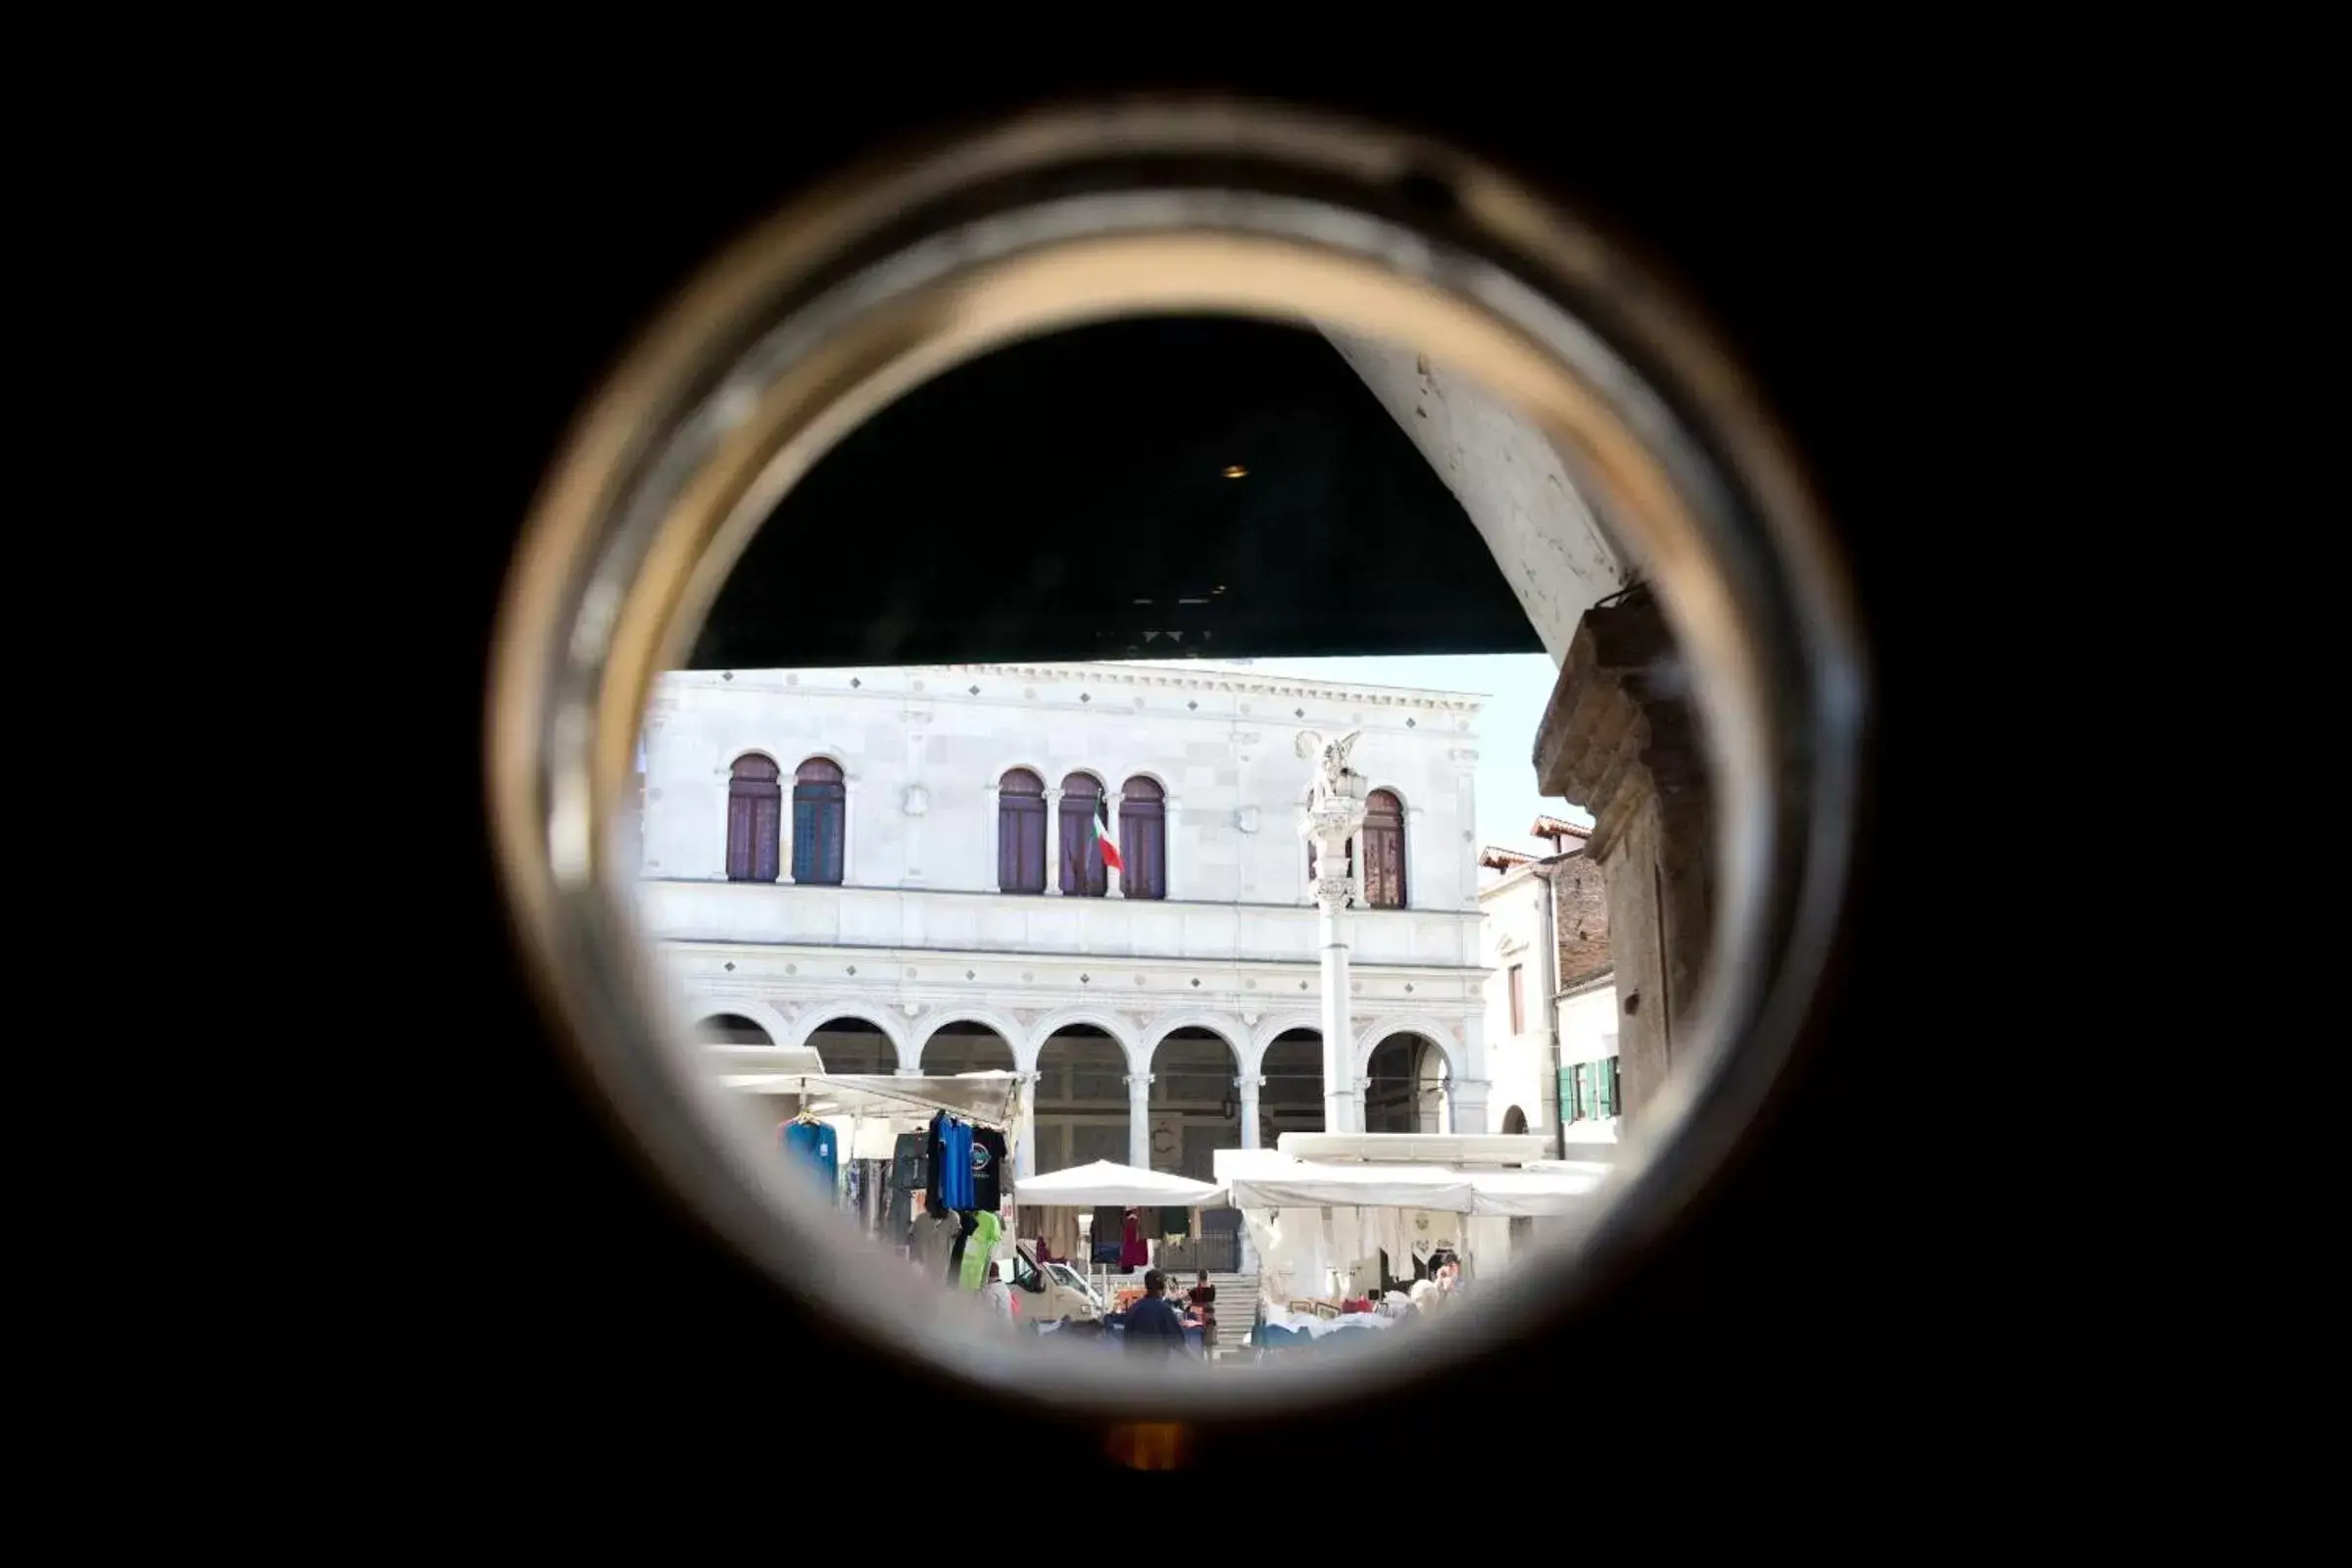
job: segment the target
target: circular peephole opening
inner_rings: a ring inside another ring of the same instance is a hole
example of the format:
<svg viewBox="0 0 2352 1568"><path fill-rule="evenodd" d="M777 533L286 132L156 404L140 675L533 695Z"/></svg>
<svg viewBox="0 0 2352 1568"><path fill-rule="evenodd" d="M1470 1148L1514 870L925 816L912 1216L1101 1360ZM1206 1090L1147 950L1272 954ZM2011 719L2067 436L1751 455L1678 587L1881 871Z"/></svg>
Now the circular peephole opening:
<svg viewBox="0 0 2352 1568"><path fill-rule="evenodd" d="M1537 198L1451 153L1377 131L1252 110L1169 107L1039 119L845 178L718 258L618 369L554 470L517 561L491 689L492 804L523 940L587 1071L667 1182L783 1286L879 1345L1020 1394L1102 1410L1204 1413L1350 1396L1485 1348L1595 1284L1660 1232L1741 1135L1784 1059L1838 914L1861 704L1850 617L1794 465L1715 349L1654 287L1624 298L1625 257Z"/></svg>

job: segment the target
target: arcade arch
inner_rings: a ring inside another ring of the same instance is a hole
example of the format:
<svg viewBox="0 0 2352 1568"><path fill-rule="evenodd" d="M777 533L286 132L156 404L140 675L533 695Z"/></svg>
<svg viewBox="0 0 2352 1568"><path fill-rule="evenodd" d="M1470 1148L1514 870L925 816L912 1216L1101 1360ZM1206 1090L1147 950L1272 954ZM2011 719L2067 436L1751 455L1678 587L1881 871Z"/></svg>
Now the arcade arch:
<svg viewBox="0 0 2352 1568"><path fill-rule="evenodd" d="M1366 1058L1362 1110L1364 1130L1369 1133L1441 1133L1452 1130L1447 1089L1451 1067L1443 1044L1418 1031L1398 1031L1379 1040Z"/></svg>

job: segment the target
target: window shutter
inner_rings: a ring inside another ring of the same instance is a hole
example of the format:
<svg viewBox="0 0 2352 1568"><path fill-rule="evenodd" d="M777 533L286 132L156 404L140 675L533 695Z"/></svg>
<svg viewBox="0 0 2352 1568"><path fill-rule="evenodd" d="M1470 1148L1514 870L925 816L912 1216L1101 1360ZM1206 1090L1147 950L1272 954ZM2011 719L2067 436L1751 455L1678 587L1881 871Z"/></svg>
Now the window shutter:
<svg viewBox="0 0 2352 1568"><path fill-rule="evenodd" d="M747 795L731 792L728 802L728 820L725 875L730 880L751 880L753 876L755 801Z"/></svg>

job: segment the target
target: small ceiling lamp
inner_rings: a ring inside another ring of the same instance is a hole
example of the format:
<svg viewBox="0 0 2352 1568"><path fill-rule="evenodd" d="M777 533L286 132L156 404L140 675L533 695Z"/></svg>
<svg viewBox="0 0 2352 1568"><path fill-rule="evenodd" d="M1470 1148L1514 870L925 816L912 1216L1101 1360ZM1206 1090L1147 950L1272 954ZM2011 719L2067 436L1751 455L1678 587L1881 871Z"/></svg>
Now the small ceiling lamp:
<svg viewBox="0 0 2352 1568"><path fill-rule="evenodd" d="M1223 471L1223 475L1229 479L1237 479L1247 475L1248 469L1243 465L1237 464L1227 465Z"/></svg>

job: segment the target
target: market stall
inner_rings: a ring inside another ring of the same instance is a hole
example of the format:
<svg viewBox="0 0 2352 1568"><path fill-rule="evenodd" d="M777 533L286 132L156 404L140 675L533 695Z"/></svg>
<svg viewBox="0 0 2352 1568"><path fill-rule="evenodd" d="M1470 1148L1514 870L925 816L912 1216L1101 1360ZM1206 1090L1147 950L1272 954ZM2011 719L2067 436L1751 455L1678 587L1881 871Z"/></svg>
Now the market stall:
<svg viewBox="0 0 2352 1568"><path fill-rule="evenodd" d="M1167 1208L1191 1209L1197 1214L1202 1207L1225 1207L1223 1193L1214 1184L1109 1161L1101 1161L1024 1180L1021 1195L1030 1226L1024 1230L1052 1256L1090 1269L1101 1263L1126 1273L1148 1266L1155 1259L1152 1218Z"/></svg>
<svg viewBox="0 0 2352 1568"><path fill-rule="evenodd" d="M989 1275L987 1265L1013 1234L1012 1144L1017 1104L1017 1077L1004 1070L949 1075L831 1074L802 1068L777 1047L712 1046L706 1049L723 1086L741 1096L761 1132L780 1114L772 1133L785 1156L829 1188L837 1204L864 1230L903 1251L926 1272L977 1293ZM976 1241L972 1269L961 1265Z"/></svg>
<svg viewBox="0 0 2352 1568"><path fill-rule="evenodd" d="M1124 1214L1121 1242L1123 1266L1136 1270L1150 1266L1154 1244L1145 1232L1145 1215L1166 1208L1199 1209L1227 1206L1225 1191L1215 1184L1109 1161L1097 1161L1087 1165L1028 1178L1021 1184L1020 1197L1024 1214L1034 1223L1041 1240L1056 1229L1040 1216L1068 1210L1078 1257L1084 1260L1089 1280L1096 1279L1091 1233L1096 1208L1116 1208ZM1128 1308L1143 1295L1140 1273L1130 1285L1105 1289L1111 1326L1116 1330ZM1196 1320L1187 1322L1188 1347L1200 1350L1201 1324Z"/></svg>
<svg viewBox="0 0 2352 1568"><path fill-rule="evenodd" d="M1464 1272L1495 1274L1532 1239L1536 1221L1585 1213L1608 1167L1597 1162L1544 1161L1503 1169L1446 1164L1443 1135L1422 1138L1412 1160L1306 1160L1280 1150L1219 1151L1214 1166L1257 1251L1261 1296L1259 1344L1316 1343L1339 1329L1377 1326L1403 1313L1441 1307Z"/></svg>

